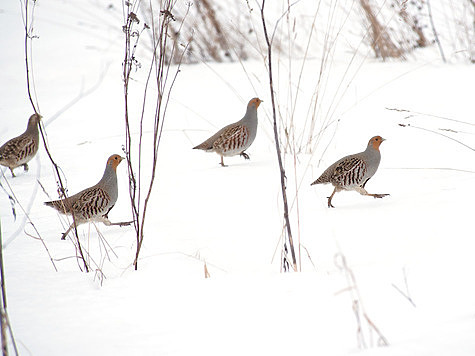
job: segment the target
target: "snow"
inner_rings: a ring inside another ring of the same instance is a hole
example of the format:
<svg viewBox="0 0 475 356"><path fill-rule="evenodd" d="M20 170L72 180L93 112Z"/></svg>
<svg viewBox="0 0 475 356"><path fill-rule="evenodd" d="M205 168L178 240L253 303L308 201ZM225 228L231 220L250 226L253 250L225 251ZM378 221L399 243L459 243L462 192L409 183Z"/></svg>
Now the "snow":
<svg viewBox="0 0 475 356"><path fill-rule="evenodd" d="M335 61L328 83L322 88L316 133L328 121L331 125L314 143L313 151L285 155L294 239L301 242L302 273L280 273L282 202L271 120L271 107L265 67L262 62L183 65L173 90L159 153L158 177L152 196L138 272L132 269L136 238L132 227L105 226L84 224L77 231L90 256L88 260L104 272L81 273L72 242L59 240L68 222L41 203L56 197L56 181L47 155L42 147L27 173L19 171L14 179L3 169L2 186L17 197L15 221L7 195L0 193L0 211L9 316L20 354L43 355L289 355L475 355L475 312L473 206L475 168L472 149L425 129L434 130L475 148L473 108L475 73L473 66L461 62L445 65L433 57L434 48L407 62L380 63L368 57L357 57L347 76L345 61ZM53 157L66 175L68 190L71 194L98 182L109 154L121 152L124 143L121 12L100 2L69 3L44 0L37 3L35 15L34 66L35 86ZM0 10L3 54L0 93L0 143L24 130L31 110L26 93L23 44L24 33L19 3L5 2ZM333 201L336 209L327 209L326 198L333 189L329 186L309 186L322 170L341 156L363 150L370 137L379 134L388 140L381 145L382 159L379 171L366 187L371 192L392 194L384 199L371 199L352 192L337 193ZM242 117L247 101L256 95L265 101L258 110L259 124L257 139L249 150L250 162L239 157L225 158L228 168L219 167L219 156L190 149L219 128ZM296 140L308 135L308 112L315 89L320 61L313 59L306 62L293 118ZM289 93L297 93L297 71L293 71L293 85L288 85L288 66L281 62L276 73L277 94L284 123L294 105ZM376 334L363 321L362 325L367 349L359 348L353 303L355 299L389 342L389 347L376 347ZM109 216L113 222L130 220L126 166L119 165L119 200ZM144 73L138 71L131 85L134 106L141 106ZM38 239L20 203L39 232L59 271L55 270L44 246ZM343 255L355 278L355 290L341 264ZM327 106L336 97L342 99L329 111ZM211 277L205 279L205 261ZM298 70L303 62L296 60L293 64ZM412 298L415 307L398 290ZM298 187L298 212L295 192Z"/></svg>

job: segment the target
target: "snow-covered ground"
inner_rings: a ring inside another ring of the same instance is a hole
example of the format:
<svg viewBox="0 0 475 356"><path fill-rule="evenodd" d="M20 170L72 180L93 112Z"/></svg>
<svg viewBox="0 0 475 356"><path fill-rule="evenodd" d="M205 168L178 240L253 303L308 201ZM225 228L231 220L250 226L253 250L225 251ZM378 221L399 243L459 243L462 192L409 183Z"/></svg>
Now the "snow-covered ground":
<svg viewBox="0 0 475 356"><path fill-rule="evenodd" d="M21 355L411 355L475 355L475 312L473 200L475 193L474 66L465 63L442 65L428 49L428 59L383 63L363 58L350 70L357 75L341 80L348 64L335 64L321 101L331 101L341 84L347 88L332 116L323 110L321 120L333 121L311 153L285 156L294 238L301 243L301 273L280 273L282 208L279 176L272 131L270 98L265 67L259 60L233 64L202 64L183 66L173 90L159 154L158 176L152 197L138 272L132 268L136 237L132 227L104 227L85 224L77 230L91 256L89 261L105 273L81 273L72 242L59 240L67 222L41 203L56 197L56 181L46 152L41 148L28 173L19 172L14 180L5 168L0 183L17 197L15 221L7 194L0 192L0 211L9 316ZM108 156L121 152L124 144L121 11L91 1L79 4L40 0L35 10L33 60L36 91L52 154L66 176L70 194L96 183L102 174ZM31 110L27 96L24 65L23 26L19 2L5 2L0 5L1 48L0 143L24 130ZM366 188L371 192L392 194L384 199L370 199L353 192L338 193L334 199L335 209L327 209L326 198L333 189L329 186L309 186L326 167L344 155L361 151L374 134L387 138L381 147L381 168ZM219 128L242 117L247 101L256 95L265 101L258 110L260 128L248 162L239 157L227 158L228 168L219 167L219 156L190 149ZM294 117L295 134L301 133L315 87L320 61L306 61ZM126 166L119 165L119 200L109 215L112 221L131 220ZM296 88L297 70L290 85L283 63L276 72L281 112L289 112L288 92ZM379 338L364 319L359 340L354 301L389 342L389 347L375 347ZM134 105L140 106L143 74L139 72L131 86ZM53 259L56 270L43 244L37 238L22 209L26 210ZM461 141L469 147L424 129L429 129ZM393 111L386 108L406 109L412 112ZM205 261L211 278L205 278Z"/></svg>

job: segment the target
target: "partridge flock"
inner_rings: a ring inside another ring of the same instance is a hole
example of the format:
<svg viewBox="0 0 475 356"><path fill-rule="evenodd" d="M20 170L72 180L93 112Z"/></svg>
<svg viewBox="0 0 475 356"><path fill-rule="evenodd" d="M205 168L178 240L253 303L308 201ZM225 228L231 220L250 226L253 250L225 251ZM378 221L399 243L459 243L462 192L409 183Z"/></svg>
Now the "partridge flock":
<svg viewBox="0 0 475 356"><path fill-rule="evenodd" d="M61 239L65 239L68 234L74 227L89 221L95 221L102 222L107 225L128 225L132 222L120 223L110 223L108 214L115 204L118 197L117 174L116 169L124 158L116 154L108 158L103 176L97 184L69 197L63 199L45 202L46 205L56 209L59 213L68 215L73 217L73 222L63 234ZM365 188L367 182L377 171L381 158L379 147L384 140L381 136L374 136L369 141L366 149L362 152L347 156L340 159L327 168L311 185L331 183L334 188L333 192L328 198L328 207L333 209L332 200L336 193L345 190L349 191L353 190L363 195L382 198L390 194L372 194L367 192ZM239 155L249 160L249 155L245 152L255 140L258 122L257 117L257 110L262 101L258 98L254 98L249 101L244 117L240 120L226 126L194 148L210 152L215 152L221 157L220 164L225 168L224 157ZM33 114L29 119L26 131L19 136L8 141L0 147L0 165L10 168L12 177L16 177L13 170L18 167L23 166L25 171L28 171L28 163L37 153L39 145L39 133L38 128L41 118L40 114Z"/></svg>

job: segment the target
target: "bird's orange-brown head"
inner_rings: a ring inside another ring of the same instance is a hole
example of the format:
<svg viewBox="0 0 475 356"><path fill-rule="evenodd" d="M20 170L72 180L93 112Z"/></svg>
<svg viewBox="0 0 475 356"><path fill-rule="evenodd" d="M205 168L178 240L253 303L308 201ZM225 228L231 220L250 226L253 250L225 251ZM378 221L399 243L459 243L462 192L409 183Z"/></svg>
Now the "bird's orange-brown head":
<svg viewBox="0 0 475 356"><path fill-rule="evenodd" d="M107 165L113 166L112 167L115 171L117 167L121 162L124 158L119 155L115 154L113 155L112 155L108 158Z"/></svg>
<svg viewBox="0 0 475 356"><path fill-rule="evenodd" d="M250 100L248 104L248 107L254 106L257 109L259 106L263 101L260 99L258 98L254 98Z"/></svg>
<svg viewBox="0 0 475 356"><path fill-rule="evenodd" d="M373 136L369 141L368 146L372 146L375 150L379 150L379 147L384 140L385 142L385 139L380 136Z"/></svg>

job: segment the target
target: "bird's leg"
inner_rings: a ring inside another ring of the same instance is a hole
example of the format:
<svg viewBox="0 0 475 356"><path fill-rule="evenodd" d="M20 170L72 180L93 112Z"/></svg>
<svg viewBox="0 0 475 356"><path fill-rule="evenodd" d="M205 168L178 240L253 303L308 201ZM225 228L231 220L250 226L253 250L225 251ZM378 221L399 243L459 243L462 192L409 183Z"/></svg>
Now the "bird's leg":
<svg viewBox="0 0 475 356"><path fill-rule="evenodd" d="M15 177L15 175L13 171L13 168L9 167L10 170L13 178Z"/></svg>
<svg viewBox="0 0 475 356"><path fill-rule="evenodd" d="M106 213L103 217L98 220L102 222L107 226L117 226L117 225L122 227L123 226L128 226L134 222L135 221L122 222L112 223L108 218L107 214Z"/></svg>
<svg viewBox="0 0 475 356"><path fill-rule="evenodd" d="M27 164L26 162L25 164L23 164L24 171L28 171L29 169L28 165Z"/></svg>
<svg viewBox="0 0 475 356"><path fill-rule="evenodd" d="M250 159L249 155L245 152L244 151L240 153L240 156L244 157L247 161L248 160Z"/></svg>
<svg viewBox="0 0 475 356"><path fill-rule="evenodd" d="M223 157L224 156L221 156L221 160L220 165L223 167L228 167L224 164Z"/></svg>
<svg viewBox="0 0 475 356"><path fill-rule="evenodd" d="M67 230L62 234L62 238L60 239L65 240L66 238L66 237L72 229L80 225L81 224L82 224L87 220L81 220L77 217L73 217L73 221Z"/></svg>
<svg viewBox="0 0 475 356"><path fill-rule="evenodd" d="M368 193L363 187L359 187L355 190L358 192L362 195L369 196L371 196L375 198L382 198L386 196L388 196L391 194L374 194Z"/></svg>
<svg viewBox="0 0 475 356"><path fill-rule="evenodd" d="M75 224L74 220L73 222L69 227L62 235L61 240L65 240L66 238L66 237L70 231L71 231Z"/></svg>
<svg viewBox="0 0 475 356"><path fill-rule="evenodd" d="M337 187L335 187L333 192L330 196L329 198L328 196L328 208L334 208L334 207L331 203L331 201L334 195L338 190L337 191Z"/></svg>

